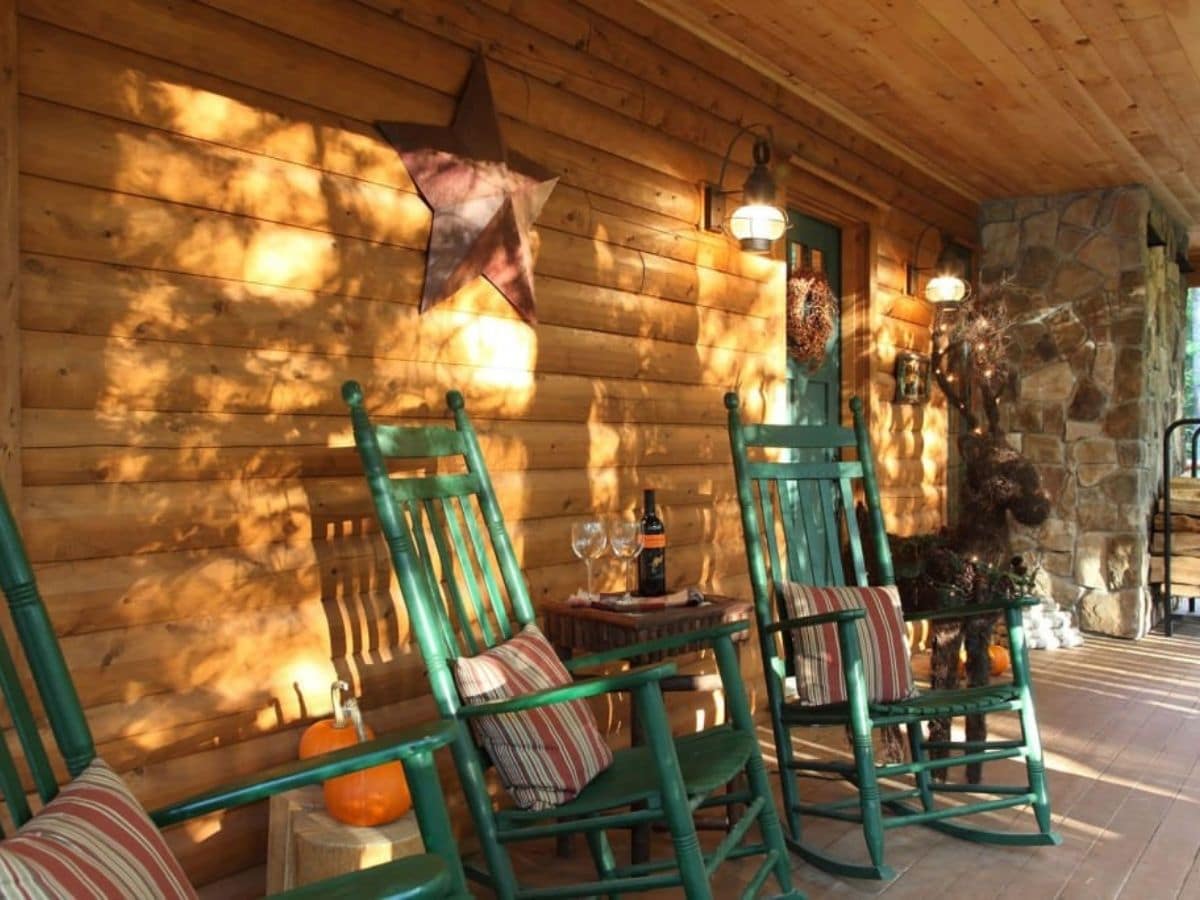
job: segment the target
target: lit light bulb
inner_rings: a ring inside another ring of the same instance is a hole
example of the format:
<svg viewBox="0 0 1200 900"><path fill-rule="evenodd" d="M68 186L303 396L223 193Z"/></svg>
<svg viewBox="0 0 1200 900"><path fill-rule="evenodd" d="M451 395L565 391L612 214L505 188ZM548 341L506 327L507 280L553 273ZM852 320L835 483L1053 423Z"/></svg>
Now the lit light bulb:
<svg viewBox="0 0 1200 900"><path fill-rule="evenodd" d="M926 299L935 304L955 305L965 299L969 291L967 283L961 278L951 275L938 275L930 280L926 286L925 295Z"/></svg>
<svg viewBox="0 0 1200 900"><path fill-rule="evenodd" d="M735 210L729 221L729 229L733 236L742 243L743 249L759 252L769 252L771 243L779 238L786 230L787 222L783 212L776 207L765 204L754 203L744 205Z"/></svg>

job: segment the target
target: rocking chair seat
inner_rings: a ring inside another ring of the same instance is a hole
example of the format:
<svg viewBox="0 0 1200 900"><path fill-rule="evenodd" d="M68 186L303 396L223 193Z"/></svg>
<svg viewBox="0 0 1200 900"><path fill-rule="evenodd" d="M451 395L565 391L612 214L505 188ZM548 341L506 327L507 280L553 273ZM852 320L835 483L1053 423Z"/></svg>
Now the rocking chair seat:
<svg viewBox="0 0 1200 900"><path fill-rule="evenodd" d="M895 724L936 717L1018 710L1021 697L1019 689L1009 682L981 687L923 691L908 699L884 703L868 703L868 710L872 720L878 725ZM822 706L806 706L793 702L782 705L782 718L785 723L800 725L841 725L848 721L849 703L830 704Z"/></svg>
<svg viewBox="0 0 1200 900"><path fill-rule="evenodd" d="M554 817L584 816L611 809L654 800L660 793L651 747L639 746L616 751L611 765L588 784L575 799L554 808ZM685 790L689 797L707 796L728 782L743 769L755 748L755 735L722 727L718 727L698 734L680 737L676 741ZM501 822L524 822L546 818L546 811L512 809L497 813Z"/></svg>

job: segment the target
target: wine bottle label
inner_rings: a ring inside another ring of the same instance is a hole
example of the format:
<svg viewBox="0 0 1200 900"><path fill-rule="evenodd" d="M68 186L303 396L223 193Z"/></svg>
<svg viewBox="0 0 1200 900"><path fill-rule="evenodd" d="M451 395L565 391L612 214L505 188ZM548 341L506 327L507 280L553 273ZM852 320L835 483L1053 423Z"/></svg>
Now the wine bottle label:
<svg viewBox="0 0 1200 900"><path fill-rule="evenodd" d="M661 534L645 534L643 538L643 547L647 549L665 548L667 544L665 533Z"/></svg>
<svg viewBox="0 0 1200 900"><path fill-rule="evenodd" d="M665 547L646 549L638 558L639 565L638 574L638 592L640 596L663 596L666 592Z"/></svg>

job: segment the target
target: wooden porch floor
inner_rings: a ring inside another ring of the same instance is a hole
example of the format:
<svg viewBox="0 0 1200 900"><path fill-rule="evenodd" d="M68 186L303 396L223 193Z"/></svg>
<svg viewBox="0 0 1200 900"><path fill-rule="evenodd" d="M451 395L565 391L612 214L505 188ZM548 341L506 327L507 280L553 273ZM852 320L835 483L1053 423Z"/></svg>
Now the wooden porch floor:
<svg viewBox="0 0 1200 900"><path fill-rule="evenodd" d="M1081 649L1033 652L1036 690L1056 825L1065 840L1060 848L1005 848L974 845L914 825L888 833L888 861L900 874L889 884L831 877L794 858L795 881L812 898L883 895L888 898L955 896L977 898L1125 898L1141 900L1200 896L1200 622L1182 624L1171 639L1156 634L1137 643L1091 636ZM587 853L577 852L571 860L556 859L549 844L531 850L516 860L523 878L533 882L560 883L569 868L582 879L591 876ZM840 823L818 821L808 834L856 859L866 859L858 834ZM737 897L751 867L724 866L717 887L717 897ZM1032 815L1026 810L1006 810L992 820L1032 829ZM845 749L843 735L831 731L813 734L822 745ZM992 735L1007 734L1015 723L994 716L990 724ZM769 763L775 762L769 727L764 725L762 736ZM669 854L669 839L656 835L654 849ZM619 858L626 858L625 843L613 836Z"/></svg>

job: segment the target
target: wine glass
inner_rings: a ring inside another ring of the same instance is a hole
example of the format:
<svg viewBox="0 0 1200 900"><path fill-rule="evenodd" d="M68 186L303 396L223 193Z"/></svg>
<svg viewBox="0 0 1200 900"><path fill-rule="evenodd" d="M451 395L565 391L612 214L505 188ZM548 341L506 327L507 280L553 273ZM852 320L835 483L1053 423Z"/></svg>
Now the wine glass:
<svg viewBox="0 0 1200 900"><path fill-rule="evenodd" d="M606 550L607 538L604 524L598 517L575 521L571 527L571 537L572 549L576 556L585 562L587 573L587 590L589 597L593 595L592 561L602 556Z"/></svg>
<svg viewBox="0 0 1200 900"><path fill-rule="evenodd" d="M630 566L634 558L639 555L643 548L643 537L640 524L636 519L628 519L614 518L609 521L608 528L608 540L614 555L624 563L625 586L626 594L631 594L630 583Z"/></svg>

